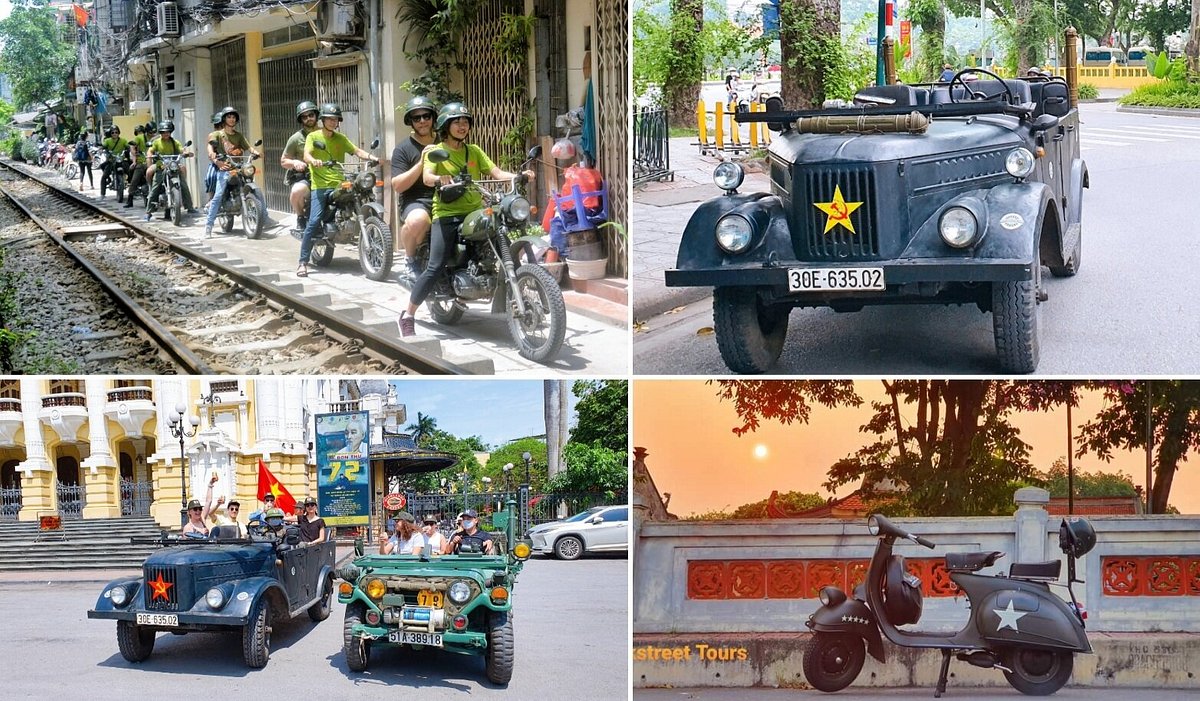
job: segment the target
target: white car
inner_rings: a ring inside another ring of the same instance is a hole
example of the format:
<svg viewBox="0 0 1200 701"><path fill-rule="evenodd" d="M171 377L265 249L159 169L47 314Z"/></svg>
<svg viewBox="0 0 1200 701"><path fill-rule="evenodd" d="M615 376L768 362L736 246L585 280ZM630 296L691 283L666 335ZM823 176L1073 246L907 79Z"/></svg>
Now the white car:
<svg viewBox="0 0 1200 701"><path fill-rule="evenodd" d="M528 535L532 541L533 552L553 556L566 560L576 560L586 552L628 551L629 534L629 509L627 505L593 507L562 521L540 524L531 528Z"/></svg>

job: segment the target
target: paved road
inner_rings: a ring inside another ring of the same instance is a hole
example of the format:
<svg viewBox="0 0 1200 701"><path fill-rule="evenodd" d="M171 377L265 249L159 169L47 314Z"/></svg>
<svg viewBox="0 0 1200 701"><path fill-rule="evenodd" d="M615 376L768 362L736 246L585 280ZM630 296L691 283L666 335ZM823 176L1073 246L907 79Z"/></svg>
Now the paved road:
<svg viewBox="0 0 1200 701"><path fill-rule="evenodd" d="M1049 299L1041 305L1041 361L1037 374L1195 374L1200 363L1194 340L1200 336L1200 320L1192 301L1200 287L1194 271L1200 267L1200 247L1194 244L1195 173L1200 165L1200 119L1117 112L1115 104L1084 104L1081 110L1084 155L1090 171L1091 189L1085 192L1083 267L1074 279L1054 279L1045 274ZM991 316L972 307L870 307L859 313L840 314L827 310L793 310L787 343L776 370L782 374L950 373L989 374L996 372ZM693 188L660 188L635 195L635 223L640 215L657 222L648 236L635 227L635 318L642 322L634 336L634 368L638 374L726 374L712 332L711 296L672 297L676 288L661 287L661 270L673 266L678 233L663 230L664 218L682 223L705 191L693 178Z"/></svg>
<svg viewBox="0 0 1200 701"><path fill-rule="evenodd" d="M852 689L831 695L811 690L769 689L634 689L633 701L782 701L786 699L834 699L838 701L852 701L882 699L919 699L923 701L933 698L933 688L926 689L906 688L898 689L888 688ZM1126 701L1131 698L1159 701L1179 701L1197 699L1200 695L1196 690L1135 689L1104 689L1077 687L1062 689L1049 698L1055 701ZM973 701L1012 701L1029 697L1009 688L978 688L954 687L951 682L942 698L947 700L966 699Z"/></svg>
<svg viewBox="0 0 1200 701"><path fill-rule="evenodd" d="M417 654L395 650L374 650L367 673L349 673L341 651L343 606L336 604L330 619L315 625L305 616L274 628L270 661L263 670L250 670L242 663L240 634L159 635L152 658L136 666L125 661L116 649L115 623L85 618L103 585L85 582L0 583L0 620L4 621L3 652L4 698L169 699L217 698L302 699L399 698L426 701L449 699L627 699L629 690L628 563L626 558L608 557L566 562L534 558L520 574L514 596L516 634L516 670L507 690L487 682L482 658L430 651Z"/></svg>

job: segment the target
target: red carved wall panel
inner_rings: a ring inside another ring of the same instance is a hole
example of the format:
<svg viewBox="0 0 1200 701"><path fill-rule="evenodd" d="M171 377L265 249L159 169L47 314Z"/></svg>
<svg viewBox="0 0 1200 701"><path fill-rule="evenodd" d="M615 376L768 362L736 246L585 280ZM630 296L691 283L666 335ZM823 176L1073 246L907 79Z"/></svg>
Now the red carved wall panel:
<svg viewBox="0 0 1200 701"><path fill-rule="evenodd" d="M1101 562L1102 584L1102 593L1111 596L1200 596L1200 556L1163 556L1136 556L1104 557Z"/></svg>
<svg viewBox="0 0 1200 701"><path fill-rule="evenodd" d="M786 599L817 598L821 587L833 585L848 593L865 580L870 560L813 559L809 560L696 560L688 561L687 584L687 598L706 600L767 599ZM924 597L950 597L959 594L940 558L906 559L907 569L922 580Z"/></svg>

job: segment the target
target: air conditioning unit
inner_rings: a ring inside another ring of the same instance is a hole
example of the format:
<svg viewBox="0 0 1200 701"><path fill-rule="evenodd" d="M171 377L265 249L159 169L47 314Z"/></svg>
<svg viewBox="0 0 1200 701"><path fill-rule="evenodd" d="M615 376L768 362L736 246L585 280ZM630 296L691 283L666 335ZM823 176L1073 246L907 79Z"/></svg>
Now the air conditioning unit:
<svg viewBox="0 0 1200 701"><path fill-rule="evenodd" d="M324 0L319 7L317 21L317 39L363 39L363 24L360 20L357 9L358 3L353 0Z"/></svg>
<svg viewBox="0 0 1200 701"><path fill-rule="evenodd" d="M164 38L176 38L181 36L181 19L179 14L178 5L174 2L160 2L157 6L157 29L156 36Z"/></svg>

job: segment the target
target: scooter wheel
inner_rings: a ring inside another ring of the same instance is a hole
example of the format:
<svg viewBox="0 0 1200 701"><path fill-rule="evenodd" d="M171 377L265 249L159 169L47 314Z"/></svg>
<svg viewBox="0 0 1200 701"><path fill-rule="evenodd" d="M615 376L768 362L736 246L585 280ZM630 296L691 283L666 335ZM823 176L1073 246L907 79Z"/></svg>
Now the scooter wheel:
<svg viewBox="0 0 1200 701"><path fill-rule="evenodd" d="M849 686L857 677L865 663L865 643L861 637L849 634L816 632L806 647L803 656L803 670L808 681L815 689L826 692L837 692Z"/></svg>
<svg viewBox="0 0 1200 701"><path fill-rule="evenodd" d="M1023 648L1010 648L1004 655L1006 666L1013 670L1004 672L1007 681L1017 690L1027 695L1043 696L1053 694L1068 682L1073 670L1073 653L1069 651Z"/></svg>

